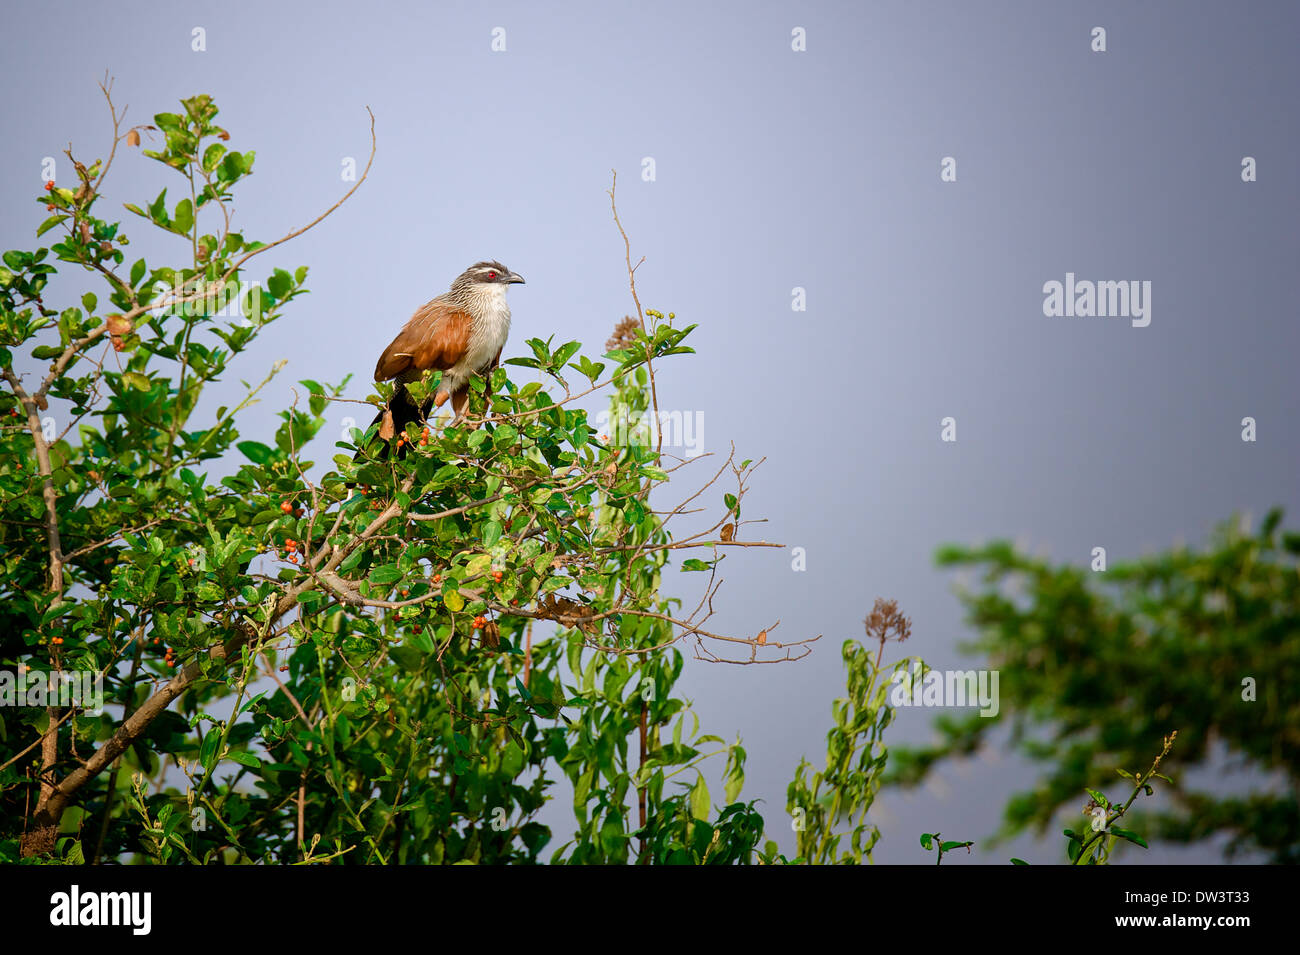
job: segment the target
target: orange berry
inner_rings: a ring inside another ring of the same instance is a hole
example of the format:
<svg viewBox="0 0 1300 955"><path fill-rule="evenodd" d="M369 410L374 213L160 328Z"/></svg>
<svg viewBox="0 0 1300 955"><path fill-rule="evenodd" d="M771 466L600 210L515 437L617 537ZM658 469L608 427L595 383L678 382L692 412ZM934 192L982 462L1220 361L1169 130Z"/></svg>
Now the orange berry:
<svg viewBox="0 0 1300 955"><path fill-rule="evenodd" d="M289 664L284 664L286 665L282 665L279 669L280 672L287 672L289 669Z"/></svg>
<svg viewBox="0 0 1300 955"><path fill-rule="evenodd" d="M436 583L440 583L442 578L440 573L435 573L432 578L432 582L436 584Z"/></svg>
<svg viewBox="0 0 1300 955"><path fill-rule="evenodd" d="M287 514L293 512L293 505L287 500L282 502L281 507L281 511Z"/></svg>
<svg viewBox="0 0 1300 955"><path fill-rule="evenodd" d="M56 206L52 203L46 205L47 211L55 211Z"/></svg>
<svg viewBox="0 0 1300 955"><path fill-rule="evenodd" d="M480 615L474 618L473 625L473 629L481 629L486 626L486 620L484 616Z"/></svg>
<svg viewBox="0 0 1300 955"><path fill-rule="evenodd" d="M44 189L47 191L51 191L54 187L55 184L53 180L49 180L44 183Z"/></svg>

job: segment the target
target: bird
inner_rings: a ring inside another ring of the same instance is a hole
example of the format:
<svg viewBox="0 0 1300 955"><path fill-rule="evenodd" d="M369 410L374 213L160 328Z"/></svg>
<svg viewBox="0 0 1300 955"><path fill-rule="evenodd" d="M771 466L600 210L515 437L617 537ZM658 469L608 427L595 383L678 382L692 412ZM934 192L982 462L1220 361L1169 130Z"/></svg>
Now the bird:
<svg viewBox="0 0 1300 955"><path fill-rule="evenodd" d="M497 366L510 330L511 313L506 294L510 284L525 284L524 278L497 261L491 260L472 264L453 281L448 291L419 308L378 358L374 375L375 382L394 380L398 383L385 408L380 411L371 425L380 424L379 438L386 442L396 434L403 434L408 423L424 420L431 410L450 401L456 418L462 417L468 405L470 384L475 375L488 374ZM417 405L405 386L420 379L426 371L437 369L444 373L433 397Z"/></svg>

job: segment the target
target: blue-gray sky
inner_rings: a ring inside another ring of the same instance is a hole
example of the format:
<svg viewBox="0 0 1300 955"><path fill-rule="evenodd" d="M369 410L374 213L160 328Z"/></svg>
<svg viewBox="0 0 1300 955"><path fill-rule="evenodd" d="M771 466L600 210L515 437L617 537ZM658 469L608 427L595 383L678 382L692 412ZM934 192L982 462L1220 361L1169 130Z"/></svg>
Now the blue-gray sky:
<svg viewBox="0 0 1300 955"><path fill-rule="evenodd" d="M584 340L595 353L630 306L622 250L605 191L618 170L620 214L633 242L643 303L697 323L696 356L663 364L658 383L663 407L703 415L705 450L769 458L756 476L745 515L770 518L752 532L788 546L729 556L715 628L746 635L780 617L782 637L825 634L812 657L791 666L741 668L689 662L681 685L712 732L746 738L750 795L764 797L771 828L781 830L786 784L801 753L821 762L831 699L843 690L839 643L856 636L875 596L896 597L915 623L910 650L937 666L973 665L955 647L970 635L935 548L1008 536L1056 559L1083 563L1098 544L1116 561L1203 539L1220 519L1297 502L1296 313L1297 6L1283 3L493 3L62 4L10 9L0 42L9 144L0 156L0 245L24 248L44 212L31 200L43 157L103 152L111 128L94 83L107 70L136 123L199 91L214 95L236 149L257 149L256 173L239 192L237 225L266 240L306 222L342 194L341 162L367 154L367 104L375 111L379 150L369 182L333 217L277 254L273 265L310 265L310 294L267 331L210 403L219 404L284 356L292 361L242 431L265 438L294 378L353 379L350 396L364 397L376 354L410 314L474 260L497 257L529 280L513 290L513 355L530 335ZM945 787L884 797L877 862L919 862L922 829L980 840L996 828L1005 797L1033 779L1022 762L990 758L944 769ZM1044 316L1043 284L1077 279L1150 281L1152 322ZM116 201L153 198L168 173L133 152L122 155L107 188ZM979 861L1058 860L1060 837L975 853ZM904 711L892 740L926 740L931 712ZM1155 847L1146 861L1218 858ZM1257 419L1259 441L1241 442L1242 417ZM943 417L957 419L957 442L939 441ZM789 547L806 548L807 571L792 570ZM1242 182L1242 157L1257 160L1258 182ZM564 842L568 806L547 814ZM956 160L956 182L940 181L944 157ZM1093 52L1092 28L1106 29L1106 52ZM792 311L794 288L806 290L806 311ZM204 28L206 51L192 50L193 29ZM806 31L806 51L791 49L794 29ZM494 27L504 29L505 51L492 51Z"/></svg>

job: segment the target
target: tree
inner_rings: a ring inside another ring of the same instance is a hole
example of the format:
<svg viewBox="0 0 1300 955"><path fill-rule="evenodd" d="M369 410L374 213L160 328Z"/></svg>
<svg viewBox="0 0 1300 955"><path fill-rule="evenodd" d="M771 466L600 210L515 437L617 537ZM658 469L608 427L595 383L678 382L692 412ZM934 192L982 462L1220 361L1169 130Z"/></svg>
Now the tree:
<svg viewBox="0 0 1300 955"><path fill-rule="evenodd" d="M0 277L0 412L10 423L0 433L0 616L0 689L21 705L0 712L0 859L112 861L131 855L159 862L536 862L553 835L534 818L560 769L573 781L577 832L550 857L567 862L752 862L764 827L752 804L739 803L745 750L700 731L686 702L671 695L687 643L704 659L746 663L798 659L811 643L706 630L726 549L778 545L743 540L742 502L755 465L730 453L681 505L658 512L648 502L678 471L640 421L659 412L654 363L692 351L674 315L641 309L629 247L627 272L637 314L621 323L601 362L581 354L579 342L528 341L531 357L510 360L543 378L519 387L497 368L489 396L478 382L467 421L408 427L406 455L382 455L374 431L351 431L328 470L305 458L346 386L306 380L273 436L243 437L245 412L285 363L278 361L238 405L200 414L203 389L255 354L257 335L306 290L307 268L274 268L256 285L247 279L255 260L319 223L365 181L371 164L346 196L310 224L265 244L231 231L230 207L256 156L234 150L209 96L194 96L148 125L126 128L105 87L115 131L108 159L85 166L68 153L77 181L49 184L39 199L51 212L36 234L57 233L50 247L5 252ZM124 206L141 222L184 243L180 264L130 263L122 226L98 215L117 150L145 138L162 140L145 154L179 175L185 197ZM690 610L660 592L672 552L685 550L703 596ZM43 301L59 263L105 286L60 309ZM601 435L575 401L602 388L611 391L613 431ZM717 509L712 527L674 539L667 526L692 504ZM713 755L724 759L724 805L716 808L702 769ZM58 694L71 676L87 677L92 693ZM435 372L410 388L418 400L438 383ZM27 356L49 366L37 375L19 370ZM533 625L545 622L557 633L533 641Z"/></svg>
<svg viewBox="0 0 1300 955"><path fill-rule="evenodd" d="M1300 533L1280 530L1282 512L1275 509L1252 535L1236 521L1223 526L1204 552L1180 549L1096 572L1034 559L999 541L982 548L949 547L938 555L941 565L980 568L983 586L961 593L971 623L982 635L967 650L984 653L1001 674L1002 714L1010 714L1014 744L1046 770L1032 790L1018 794L1007 804L1002 836L1048 828L1060 807L1076 805L1087 789L1113 783L1116 767L1132 779L1149 760L1154 743L1177 730L1177 744L1163 759L1174 808L1152 813L1146 830L1158 838L1184 844L1226 834L1228 855L1245 850L1264 851L1276 862L1300 862L1300 810L1296 797L1300 768L1300 591L1297 580ZM939 720L941 743L922 749L896 749L891 779L911 785L946 757L975 753L999 721L977 717ZM1224 795L1193 789L1184 782L1188 770L1206 765L1224 759L1253 790L1245 795ZM1267 776L1282 775L1284 787L1268 785Z"/></svg>

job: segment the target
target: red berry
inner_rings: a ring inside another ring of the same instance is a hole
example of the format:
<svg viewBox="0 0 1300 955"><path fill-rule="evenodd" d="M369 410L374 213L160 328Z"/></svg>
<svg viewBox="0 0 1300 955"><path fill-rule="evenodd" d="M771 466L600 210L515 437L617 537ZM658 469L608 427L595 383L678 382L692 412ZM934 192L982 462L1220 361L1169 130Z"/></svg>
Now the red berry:
<svg viewBox="0 0 1300 955"><path fill-rule="evenodd" d="M288 514L293 511L293 505L287 500L282 502L281 507L282 512Z"/></svg>
<svg viewBox="0 0 1300 955"><path fill-rule="evenodd" d="M51 203L46 206L47 211L54 211L56 207L54 204Z"/></svg>
<svg viewBox="0 0 1300 955"><path fill-rule="evenodd" d="M51 191L55 185L53 180L49 180L44 183L44 189L47 191Z"/></svg>

